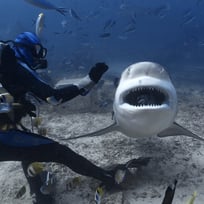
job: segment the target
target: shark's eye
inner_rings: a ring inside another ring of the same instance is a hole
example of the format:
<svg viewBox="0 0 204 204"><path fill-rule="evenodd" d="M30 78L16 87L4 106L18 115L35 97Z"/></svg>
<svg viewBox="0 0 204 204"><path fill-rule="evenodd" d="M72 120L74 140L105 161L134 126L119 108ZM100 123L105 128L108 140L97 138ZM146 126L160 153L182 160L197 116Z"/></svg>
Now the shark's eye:
<svg viewBox="0 0 204 204"><path fill-rule="evenodd" d="M125 102L131 105L138 106L149 106L147 105L157 106L162 105L165 101L165 94L163 93L159 90L155 88L150 88L144 87L146 88L139 88L130 90L126 96L124 98L124 102Z"/></svg>

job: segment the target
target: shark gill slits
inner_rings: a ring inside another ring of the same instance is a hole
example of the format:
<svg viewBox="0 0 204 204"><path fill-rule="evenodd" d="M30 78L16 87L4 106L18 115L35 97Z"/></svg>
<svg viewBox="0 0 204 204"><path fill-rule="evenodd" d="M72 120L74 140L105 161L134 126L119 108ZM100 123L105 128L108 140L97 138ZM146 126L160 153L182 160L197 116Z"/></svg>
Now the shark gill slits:
<svg viewBox="0 0 204 204"><path fill-rule="evenodd" d="M157 106L162 105L165 101L165 95L159 90L155 88L148 88L144 87L146 88L139 88L130 90L126 96L124 98L124 102L125 102L131 105L136 106Z"/></svg>

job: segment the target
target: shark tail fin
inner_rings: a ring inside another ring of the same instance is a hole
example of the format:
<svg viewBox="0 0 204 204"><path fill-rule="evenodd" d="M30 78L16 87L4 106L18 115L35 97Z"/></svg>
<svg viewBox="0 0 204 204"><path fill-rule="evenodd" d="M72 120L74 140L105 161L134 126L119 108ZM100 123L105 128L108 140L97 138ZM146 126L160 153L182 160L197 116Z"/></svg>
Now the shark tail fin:
<svg viewBox="0 0 204 204"><path fill-rule="evenodd" d="M195 134L178 124L179 123L174 122L171 126L158 134L159 137L163 137L174 136L182 135L197 139L198 140L204 141L204 138L202 138L199 136Z"/></svg>
<svg viewBox="0 0 204 204"><path fill-rule="evenodd" d="M91 137L100 136L104 134L109 132L116 131L118 130L118 126L116 122L112 123L114 124L109 125L109 126L94 132L89 133L82 135L77 136L75 137L71 137L64 140L70 140L82 138L87 137Z"/></svg>

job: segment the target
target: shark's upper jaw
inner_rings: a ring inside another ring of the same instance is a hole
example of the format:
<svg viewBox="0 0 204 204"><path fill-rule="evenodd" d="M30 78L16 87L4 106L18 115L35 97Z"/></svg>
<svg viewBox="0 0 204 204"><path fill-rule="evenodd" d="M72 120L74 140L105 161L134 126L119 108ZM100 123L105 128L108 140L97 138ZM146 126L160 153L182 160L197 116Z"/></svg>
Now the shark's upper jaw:
<svg viewBox="0 0 204 204"><path fill-rule="evenodd" d="M153 108L157 108L165 104L165 105L168 104L168 94L163 90L157 87L148 86L146 87L135 87L128 90L124 92L122 99L122 103L126 103L137 108L148 108L146 107Z"/></svg>

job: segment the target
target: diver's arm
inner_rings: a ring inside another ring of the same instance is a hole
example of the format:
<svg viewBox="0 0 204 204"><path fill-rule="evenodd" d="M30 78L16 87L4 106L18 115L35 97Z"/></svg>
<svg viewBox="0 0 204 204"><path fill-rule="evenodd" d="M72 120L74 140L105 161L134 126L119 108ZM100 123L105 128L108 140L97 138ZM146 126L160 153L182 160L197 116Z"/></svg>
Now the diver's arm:
<svg viewBox="0 0 204 204"><path fill-rule="evenodd" d="M79 95L86 95L98 81L99 81L105 71L106 72L108 70L108 66L104 63L96 63L91 69L88 75L80 80L78 83L74 84L67 85L66 87L55 89L41 79L39 77L36 72L29 68L25 63L17 62L14 51L10 47L9 45L5 44L1 44L0 48L0 73L4 73L4 78L5 84L4 82L5 87L12 86L8 89L12 95L17 96L25 94L29 91L41 99L49 103L53 104L57 104L65 102L74 98Z"/></svg>
<svg viewBox="0 0 204 204"><path fill-rule="evenodd" d="M24 80L22 83L27 87L27 91L25 92L30 92L34 94L34 95L42 100L47 102L53 105L56 105L70 100L74 98L79 95L81 94L80 90L76 85L72 84L70 84L65 87L58 89L56 89L51 86L44 81L40 79L38 75L22 67L18 69L21 70L18 76L21 80L24 79Z"/></svg>
<svg viewBox="0 0 204 204"><path fill-rule="evenodd" d="M55 89L54 94L51 96L47 98L47 101L52 104L57 104L65 102L69 100L70 100L78 95L82 95L83 96L87 94L100 79L104 73L108 70L108 66L104 63L96 63L94 67L92 67L88 75L83 78L77 83L68 85L64 87L59 89Z"/></svg>
<svg viewBox="0 0 204 204"><path fill-rule="evenodd" d="M105 63L98 63L93 67L92 67L88 75L80 80L78 83L74 84L70 84L62 88L55 89L53 88L48 84L39 78L35 71L26 68L22 66L21 66L17 69L16 78L16 79L21 86L25 87L26 91L24 92L30 92L32 93L39 98L53 105L56 105L70 100L74 98L79 95L86 95L91 89L100 79L102 77L103 73L107 71L108 67Z"/></svg>

